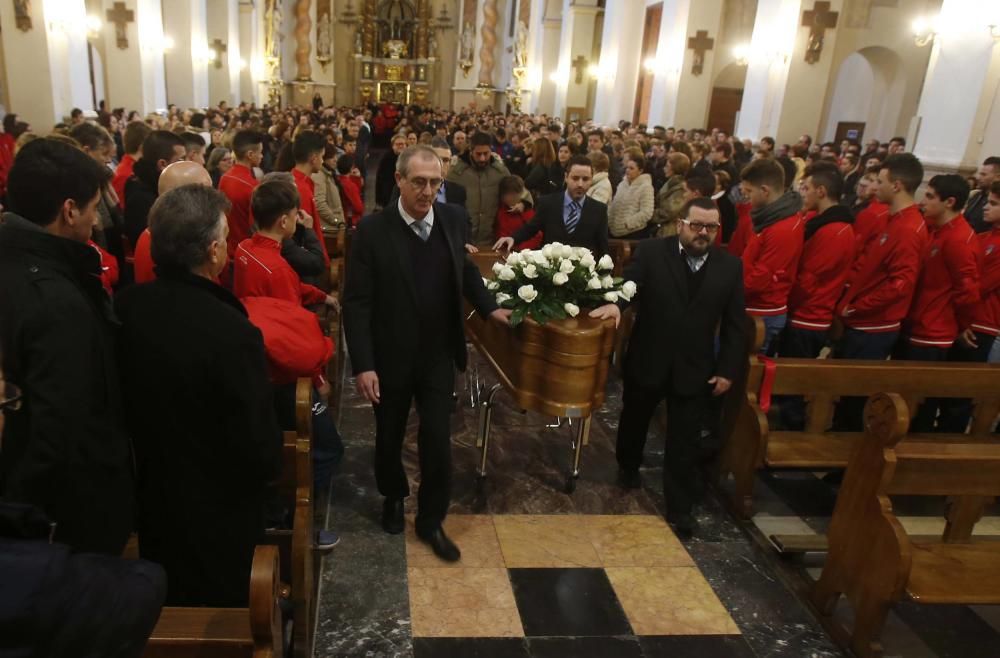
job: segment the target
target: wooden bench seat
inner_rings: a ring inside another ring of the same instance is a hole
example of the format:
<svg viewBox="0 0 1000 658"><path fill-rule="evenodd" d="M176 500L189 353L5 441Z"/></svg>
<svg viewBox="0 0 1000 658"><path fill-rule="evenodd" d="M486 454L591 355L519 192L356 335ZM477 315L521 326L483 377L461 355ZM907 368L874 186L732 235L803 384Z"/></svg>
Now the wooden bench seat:
<svg viewBox="0 0 1000 658"><path fill-rule="evenodd" d="M865 409L866 433L863 440L855 442L829 527L827 560L810 598L836 635L845 632L833 619L834 607L842 594L854 611L854 627L849 632L851 649L862 658L874 658L883 655L879 637L892 603L906 598L918 603L953 604L1000 604L1000 542L974 539L973 530L985 505L1000 495L1000 442L974 441L970 442L936 441L929 437L906 441L911 411L901 396L892 393L871 396ZM910 538L893 512L890 494L943 497L948 500L945 531L938 538Z"/></svg>

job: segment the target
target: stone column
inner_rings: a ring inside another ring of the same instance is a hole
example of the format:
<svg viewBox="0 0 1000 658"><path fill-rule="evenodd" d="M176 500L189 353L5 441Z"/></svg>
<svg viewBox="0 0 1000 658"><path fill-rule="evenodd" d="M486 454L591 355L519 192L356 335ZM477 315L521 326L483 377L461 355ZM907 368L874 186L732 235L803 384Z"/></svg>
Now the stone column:
<svg viewBox="0 0 1000 658"><path fill-rule="evenodd" d="M604 125L615 125L622 119L631 120L634 113L636 92L639 73L646 4L643 0L617 0L608 4L605 11L594 114L595 122Z"/></svg>
<svg viewBox="0 0 1000 658"><path fill-rule="evenodd" d="M528 49L528 73L525 87L526 91L522 98L522 106L526 112L536 113L553 114L555 97L555 84L550 79L550 75L558 69L562 30L561 15L561 4L544 0L531 0Z"/></svg>
<svg viewBox="0 0 1000 658"><path fill-rule="evenodd" d="M102 31L95 38L95 47L102 55L104 86L108 108L120 107L137 110L144 115L166 106L165 81L162 46L161 0L124 0L123 33L124 41L120 42L116 24L108 16L108 12L115 12L114 2L107 6L99 2L89 2L90 13L102 20Z"/></svg>
<svg viewBox="0 0 1000 658"><path fill-rule="evenodd" d="M174 43L173 49L165 55L167 100L181 108L203 108L209 105L208 67L210 66L206 28L206 0L170 0L163 13L163 31Z"/></svg>
<svg viewBox="0 0 1000 658"><path fill-rule="evenodd" d="M724 0L665 0L655 59L655 68L649 114L649 125L678 126L692 127L705 126L712 92L712 77L714 57L721 44L720 34ZM696 52L689 47L689 38L693 37L701 30L707 31L707 37L714 40L713 49L704 53L702 72L696 76L692 71Z"/></svg>
<svg viewBox="0 0 1000 658"><path fill-rule="evenodd" d="M261 41L259 34L259 22L257 18L258 13L254 4L243 2L239 3L239 44L241 59L247 64L240 69L239 84L239 102L255 102L259 105L264 101L264 97L258 95L258 80L264 69Z"/></svg>
<svg viewBox="0 0 1000 658"><path fill-rule="evenodd" d="M207 65L210 103L213 106L224 100L231 106L239 103L241 92L241 60L243 56L240 41L240 18L238 0L211 0L207 5L207 42L210 49L218 43L224 44L226 52L216 52L216 58Z"/></svg>
<svg viewBox="0 0 1000 658"><path fill-rule="evenodd" d="M27 32L16 28L13 3L0 3L0 22L4 27L2 46L7 64L8 110L15 112L31 124L36 132L45 134L75 107L83 109L94 109L89 75L85 23L86 13L84 0L67 0L55 12L47 3L37 2L32 5L31 14L33 28Z"/></svg>
<svg viewBox="0 0 1000 658"><path fill-rule="evenodd" d="M587 66L596 64L593 51L593 37L597 17L600 11L595 0L564 0L562 12L562 28L559 45L559 55L556 79L552 81L554 86L554 100L552 114L566 118L568 107L586 108L592 78L587 70ZM580 65L585 60L587 65Z"/></svg>
<svg viewBox="0 0 1000 658"><path fill-rule="evenodd" d="M1000 77L1000 43L992 38L983 16L984 6L975 0L944 0L939 23L946 28L935 37L914 128L917 138L912 150L934 174L938 171L970 170L978 165L987 157L1000 154L1000 109L997 105L997 81Z"/></svg>
<svg viewBox="0 0 1000 658"><path fill-rule="evenodd" d="M757 140L764 136L772 136L779 142L794 142L802 133L817 137L820 127L819 122L826 103L827 82L831 72L837 29L825 29L823 49L817 62L809 64L805 59L810 37L810 28L802 26L803 10L812 10L814 3L810 0L759 0L751 43L748 68L736 134L741 138ZM831 0L830 10L842 14L843 0ZM794 88L794 103L785 103L786 91Z"/></svg>
<svg viewBox="0 0 1000 658"><path fill-rule="evenodd" d="M456 27L455 85L452 89L452 107L463 108L474 102L482 104L476 95L476 86L480 78L481 55L479 46L481 37L480 22L480 8L481 0L463 0L460 4L460 13Z"/></svg>

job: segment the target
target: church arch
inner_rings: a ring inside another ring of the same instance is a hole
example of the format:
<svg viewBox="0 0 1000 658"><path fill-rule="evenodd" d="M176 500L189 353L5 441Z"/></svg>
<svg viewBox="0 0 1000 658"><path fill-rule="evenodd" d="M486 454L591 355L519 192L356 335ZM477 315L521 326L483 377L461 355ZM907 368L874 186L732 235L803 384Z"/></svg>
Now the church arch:
<svg viewBox="0 0 1000 658"><path fill-rule="evenodd" d="M709 107L707 128L718 128L730 134L734 132L738 113L740 110L747 71L747 66L734 61L721 69L715 77L713 84L712 95Z"/></svg>
<svg viewBox="0 0 1000 658"><path fill-rule="evenodd" d="M848 55L839 66L834 90L830 97L824 134L826 140L833 140L840 122L857 122L865 124L864 139L875 138L885 142L897 133L904 96L906 81L901 57L894 50L881 46L870 46L858 50Z"/></svg>

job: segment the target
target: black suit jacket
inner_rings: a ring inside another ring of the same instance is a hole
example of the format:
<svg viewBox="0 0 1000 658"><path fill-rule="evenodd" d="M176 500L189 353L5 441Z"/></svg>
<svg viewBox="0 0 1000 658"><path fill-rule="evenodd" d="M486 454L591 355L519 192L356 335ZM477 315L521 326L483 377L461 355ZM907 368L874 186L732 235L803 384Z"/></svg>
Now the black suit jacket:
<svg viewBox="0 0 1000 658"><path fill-rule="evenodd" d="M533 237L540 230L543 234L543 244L555 242L591 249L596 259L609 253L607 209L606 205L589 197L584 200L579 223L572 234L567 233L563 217L564 192L542 196L537 203L535 216L513 235L514 243L518 244Z"/></svg>
<svg viewBox="0 0 1000 658"><path fill-rule="evenodd" d="M354 372L376 371L383 386L403 381L411 373L420 350L414 325L418 317L417 297L411 260L406 241L408 228L395 203L362 220L354 234L347 269L343 304L346 339ZM485 287L478 267L467 257L464 249L466 228L464 207L434 203L434 230L443 229L452 259L456 284L456 312L453 318L455 340L452 353L458 368L464 370L467 360L461 298L466 298L484 318L498 308L493 296Z"/></svg>
<svg viewBox="0 0 1000 658"><path fill-rule="evenodd" d="M465 187L460 184L447 181L444 183L445 189L445 203L460 206L465 212L465 224L466 230L464 239L466 244L471 244L472 223L471 218L466 209L466 192ZM398 185L394 185L393 187L389 205L394 206L398 202L399 196L399 190Z"/></svg>
<svg viewBox="0 0 1000 658"><path fill-rule="evenodd" d="M713 247L705 264L705 277L695 297L689 299L685 259L680 255L678 237L642 240L624 271L624 278L638 284L638 295L632 299L638 308L625 362L625 376L647 388L668 389L679 395L707 394L709 378L716 375L735 380L746 359L744 295L741 260L723 250ZM721 346L716 357L714 341L717 326Z"/></svg>

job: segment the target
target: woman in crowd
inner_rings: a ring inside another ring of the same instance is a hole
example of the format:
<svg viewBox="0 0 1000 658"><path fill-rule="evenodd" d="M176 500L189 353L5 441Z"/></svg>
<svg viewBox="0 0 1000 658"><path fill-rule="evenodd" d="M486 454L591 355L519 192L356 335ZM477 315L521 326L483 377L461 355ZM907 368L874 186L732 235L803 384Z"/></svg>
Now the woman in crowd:
<svg viewBox="0 0 1000 658"><path fill-rule="evenodd" d="M213 187L218 188L219 181L224 174L231 169L234 163L234 156L230 149L220 146L216 146L209 156L206 167L213 181Z"/></svg>
<svg viewBox="0 0 1000 658"><path fill-rule="evenodd" d="M612 237L624 239L640 239L648 236L648 223L652 219L654 207L654 194L651 175L644 173L645 159L639 150L631 150L626 153L624 162L625 166L625 178L619 185L615 195L608 209L608 226Z"/></svg>
<svg viewBox="0 0 1000 658"><path fill-rule="evenodd" d="M690 158L681 152L672 152L667 156L664 168L666 179L657 196L653 219L653 223L657 225L656 236L661 237L666 237L678 234L676 220L681 207L685 204L684 191L684 180L690 168Z"/></svg>

